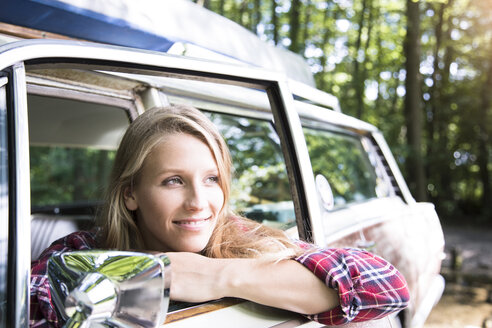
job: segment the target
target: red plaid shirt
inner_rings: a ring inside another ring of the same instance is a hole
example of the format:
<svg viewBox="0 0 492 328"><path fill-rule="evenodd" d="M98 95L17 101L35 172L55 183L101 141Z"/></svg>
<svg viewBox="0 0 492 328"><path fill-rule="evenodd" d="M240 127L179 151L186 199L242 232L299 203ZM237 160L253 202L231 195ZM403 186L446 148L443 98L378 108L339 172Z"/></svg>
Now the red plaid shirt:
<svg viewBox="0 0 492 328"><path fill-rule="evenodd" d="M336 248L330 249L310 248L305 253L295 259L311 271L328 286L338 291L340 305L329 311L314 315L309 315L308 318L328 325L338 325L347 323L351 321L355 322L381 318L395 311L399 311L407 306L409 298L409 293L405 279L393 266L383 259L365 251L354 249L342 249ZM60 327L64 323L58 318L52 302L47 274L47 261L53 253L97 248L94 232L81 231L73 233L55 242L46 250L42 253L38 260L31 262L30 311L30 327Z"/></svg>

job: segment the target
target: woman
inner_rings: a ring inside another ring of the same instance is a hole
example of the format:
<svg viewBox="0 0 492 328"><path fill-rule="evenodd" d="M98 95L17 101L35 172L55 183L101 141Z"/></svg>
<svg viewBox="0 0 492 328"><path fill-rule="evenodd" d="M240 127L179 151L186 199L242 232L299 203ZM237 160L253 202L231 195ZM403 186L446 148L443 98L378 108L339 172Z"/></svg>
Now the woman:
<svg viewBox="0 0 492 328"><path fill-rule="evenodd" d="M99 248L125 250L133 249L166 252L171 261L173 271L170 296L172 300L198 302L227 297L236 297L304 314L310 318L330 325L379 318L405 307L408 301L408 292L405 280L397 270L386 261L365 251L350 249L323 249L288 239L282 231L265 227L251 220L235 215L228 207L231 173L231 162L228 148L212 122L197 109L184 106L171 106L145 112L130 125L122 140L116 156L103 210L99 216L99 228L90 232L77 232L57 241L40 255L40 259L32 263L31 292L31 326L62 325L51 302L46 271L47 260L53 252Z"/></svg>

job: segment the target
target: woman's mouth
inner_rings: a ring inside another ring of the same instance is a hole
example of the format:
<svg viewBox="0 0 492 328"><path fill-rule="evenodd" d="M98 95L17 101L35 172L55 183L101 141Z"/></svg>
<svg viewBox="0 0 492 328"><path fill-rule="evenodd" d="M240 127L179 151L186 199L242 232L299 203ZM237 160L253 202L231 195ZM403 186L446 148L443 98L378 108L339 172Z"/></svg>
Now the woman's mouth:
<svg viewBox="0 0 492 328"><path fill-rule="evenodd" d="M182 229L195 231L202 229L208 225L212 218L212 216L205 218L198 218L182 219L173 221L174 225L175 224Z"/></svg>

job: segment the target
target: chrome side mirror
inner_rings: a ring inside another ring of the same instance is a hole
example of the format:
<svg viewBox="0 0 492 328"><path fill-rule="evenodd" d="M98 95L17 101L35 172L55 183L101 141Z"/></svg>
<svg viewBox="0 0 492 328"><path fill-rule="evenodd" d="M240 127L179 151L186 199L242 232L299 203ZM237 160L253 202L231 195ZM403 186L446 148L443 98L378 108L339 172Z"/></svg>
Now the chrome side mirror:
<svg viewBox="0 0 492 328"><path fill-rule="evenodd" d="M65 327L158 327L164 323L169 303L170 281L170 260L163 254L151 254L135 252L91 250L70 252L53 255L48 262L48 275L54 304L61 315L66 321Z"/></svg>

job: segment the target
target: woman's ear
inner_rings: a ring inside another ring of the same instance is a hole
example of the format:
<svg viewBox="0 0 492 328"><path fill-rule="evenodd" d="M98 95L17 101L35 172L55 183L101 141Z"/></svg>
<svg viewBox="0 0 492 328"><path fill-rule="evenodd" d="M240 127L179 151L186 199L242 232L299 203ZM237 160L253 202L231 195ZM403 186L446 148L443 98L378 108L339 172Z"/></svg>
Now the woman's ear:
<svg viewBox="0 0 492 328"><path fill-rule="evenodd" d="M128 185L124 190L124 197L125 205L128 210L133 211L137 210L138 206L138 204L136 198L133 194L131 189Z"/></svg>

